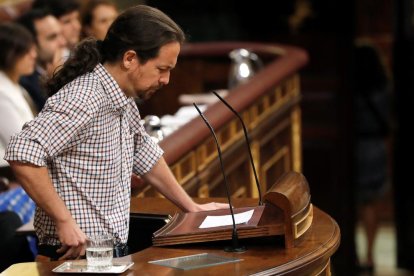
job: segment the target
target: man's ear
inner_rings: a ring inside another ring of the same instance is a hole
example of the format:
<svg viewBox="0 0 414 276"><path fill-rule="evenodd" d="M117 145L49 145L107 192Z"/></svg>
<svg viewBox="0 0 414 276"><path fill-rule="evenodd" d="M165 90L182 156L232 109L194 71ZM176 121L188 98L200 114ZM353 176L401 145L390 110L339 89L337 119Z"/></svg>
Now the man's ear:
<svg viewBox="0 0 414 276"><path fill-rule="evenodd" d="M138 61L137 55L135 51L133 50L129 50L125 52L123 56L122 64L125 69L129 69L137 63Z"/></svg>

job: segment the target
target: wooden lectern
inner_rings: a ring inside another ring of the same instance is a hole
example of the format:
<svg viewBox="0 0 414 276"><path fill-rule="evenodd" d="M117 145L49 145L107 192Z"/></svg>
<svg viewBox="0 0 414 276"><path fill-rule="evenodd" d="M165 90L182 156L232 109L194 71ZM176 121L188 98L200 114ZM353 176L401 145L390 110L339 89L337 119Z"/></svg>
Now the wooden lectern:
<svg viewBox="0 0 414 276"><path fill-rule="evenodd" d="M295 172L288 172L283 175L271 188L264 196L264 206L234 208L234 214L240 213L254 209L253 217L246 223L236 225L239 238L248 238L268 236L284 236L285 244L286 249L294 246L296 240L304 234L312 224L313 212L308 184L305 178L302 174ZM221 226L210 228L198 228L207 216L217 216L230 215L230 209L219 210L191 213L176 213L170 221L163 227L154 233L153 238L153 246L161 246L192 243L225 240L230 240L232 237L233 226Z"/></svg>

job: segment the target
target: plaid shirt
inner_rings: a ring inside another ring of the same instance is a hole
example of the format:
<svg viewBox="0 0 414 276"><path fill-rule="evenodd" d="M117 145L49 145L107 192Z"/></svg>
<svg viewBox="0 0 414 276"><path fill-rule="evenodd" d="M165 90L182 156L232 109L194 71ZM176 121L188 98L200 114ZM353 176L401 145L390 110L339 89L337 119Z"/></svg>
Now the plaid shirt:
<svg viewBox="0 0 414 276"><path fill-rule="evenodd" d="M130 181L132 171L140 175L148 172L164 153L144 130L137 107L133 99L127 98L118 85L102 65L98 64L92 72L81 76L63 87L60 91L50 98L41 112L35 119L25 124L22 131L11 139L4 159L30 163L40 166L47 166L53 185L82 230L87 235L105 233L112 234L119 243L126 243L128 239L130 195ZM40 244L59 245L54 222L42 209L36 208L34 225Z"/></svg>

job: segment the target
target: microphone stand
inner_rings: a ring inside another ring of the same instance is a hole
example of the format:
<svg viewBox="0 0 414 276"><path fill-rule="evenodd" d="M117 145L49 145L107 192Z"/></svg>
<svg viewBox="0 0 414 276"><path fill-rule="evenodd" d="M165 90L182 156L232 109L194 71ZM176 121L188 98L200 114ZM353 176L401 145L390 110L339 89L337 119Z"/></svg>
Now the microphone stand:
<svg viewBox="0 0 414 276"><path fill-rule="evenodd" d="M218 151L218 155L220 163L221 170L223 175L226 191L227 196L229 204L232 220L233 225L232 236L232 246L228 247L225 247L224 251L229 252L242 252L246 251L245 247L243 246L239 246L238 237L238 236L232 204L227 181L226 175L224 171L224 167L222 159L221 150L219 143L213 128L195 103L193 103L193 104L201 117L211 132L215 140L216 146Z"/></svg>
<svg viewBox="0 0 414 276"><path fill-rule="evenodd" d="M250 142L246 127L239 113L226 101L216 92L212 91L213 94L220 99L220 101L224 103L238 118L240 121L242 125L246 143L247 148L249 155L250 161L253 171L257 188L259 195L259 206L263 205L261 191L261 187L259 182L252 155L251 151Z"/></svg>

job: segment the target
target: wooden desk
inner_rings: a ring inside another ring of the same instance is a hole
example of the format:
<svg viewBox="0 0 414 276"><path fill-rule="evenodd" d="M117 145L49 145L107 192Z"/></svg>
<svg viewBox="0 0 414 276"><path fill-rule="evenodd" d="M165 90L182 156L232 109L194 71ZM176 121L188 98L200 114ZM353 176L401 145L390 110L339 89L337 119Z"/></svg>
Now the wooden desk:
<svg viewBox="0 0 414 276"><path fill-rule="evenodd" d="M337 223L327 214L315 207L313 223L309 231L305 233L296 247L286 250L279 239L267 239L241 240L241 243L247 246L247 251L243 253L228 253L223 250L224 245L229 245L229 241L209 244L198 244L182 246L160 247L151 247L123 258L130 259L135 263L133 267L122 275L244 275L330 275L330 258L338 248L340 240L340 232ZM193 270L181 270L148 263L148 262L161 259L192 255L205 252L228 257L243 259L239 262L214 266ZM155 199L158 203L154 204L154 199L143 198L141 199L133 199L131 203L131 213L154 214L160 214L172 213L176 208L165 199ZM48 262L44 263L29 263L15 264L4 271L4 275L14 275L18 271L26 271L32 275L36 273L40 275L57 275L50 271L62 262ZM254 206L257 200L249 199L234 199L234 206ZM225 201L222 199L200 199L200 201Z"/></svg>

